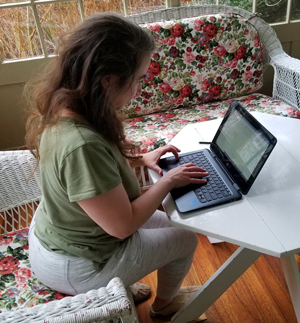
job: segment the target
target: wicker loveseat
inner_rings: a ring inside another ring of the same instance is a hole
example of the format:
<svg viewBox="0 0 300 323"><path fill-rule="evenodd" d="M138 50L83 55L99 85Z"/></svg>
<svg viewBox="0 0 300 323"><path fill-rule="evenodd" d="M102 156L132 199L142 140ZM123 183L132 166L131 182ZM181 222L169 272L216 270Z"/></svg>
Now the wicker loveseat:
<svg viewBox="0 0 300 323"><path fill-rule="evenodd" d="M30 267L28 256L29 247L28 242L28 227L39 202L41 195L38 172L33 172L36 163L34 156L27 150L22 151L16 151L0 152L0 259L0 322L4 323L49 322L64 323L79 322L94 323L92 322L127 323L137 322L136 316L131 293L127 291L119 278L112 279L107 286L96 290L92 290L85 294L77 295L73 297L62 294L49 288L38 281Z"/></svg>
<svg viewBox="0 0 300 323"><path fill-rule="evenodd" d="M195 5L193 6L170 8L128 16L128 18L144 27L157 41L158 47L153 56L143 87L143 93L122 110L127 138L138 144L143 152L150 151L169 142L186 124L200 122L223 117L232 99L238 100L250 111L254 110L287 117L300 118L300 60L288 56L284 51L273 29L258 16L238 8L221 5ZM269 64L275 71L272 97L257 93L263 84L263 76ZM151 184L146 181L147 177L142 171L144 181L142 186Z"/></svg>

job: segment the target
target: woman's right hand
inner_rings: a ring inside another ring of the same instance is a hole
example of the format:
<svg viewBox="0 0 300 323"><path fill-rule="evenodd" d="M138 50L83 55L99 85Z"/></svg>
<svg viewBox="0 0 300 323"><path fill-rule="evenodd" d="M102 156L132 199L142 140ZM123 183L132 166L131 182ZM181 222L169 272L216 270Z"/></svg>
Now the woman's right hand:
<svg viewBox="0 0 300 323"><path fill-rule="evenodd" d="M176 188L177 188L191 184L203 184L207 182L207 180L203 178L201 178L209 175L209 174L206 170L200 167L199 167L192 163L188 163L179 166L169 171L163 176L164 180L167 180L170 186L170 190Z"/></svg>

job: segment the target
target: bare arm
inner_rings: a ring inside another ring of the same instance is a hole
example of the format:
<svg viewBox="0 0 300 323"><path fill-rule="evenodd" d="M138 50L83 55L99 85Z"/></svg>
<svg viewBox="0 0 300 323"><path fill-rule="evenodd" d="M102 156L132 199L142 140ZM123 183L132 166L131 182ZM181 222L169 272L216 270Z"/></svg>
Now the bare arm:
<svg viewBox="0 0 300 323"><path fill-rule="evenodd" d="M162 156L168 152L170 152L174 154L175 158L178 158L178 152L180 152L180 150L176 147L172 145L165 145L167 146L160 147L150 152L141 155L141 158L129 161L132 168L133 167L146 166L154 170L160 174L161 176L161 170L158 165L158 162L161 156Z"/></svg>
<svg viewBox="0 0 300 323"><path fill-rule="evenodd" d="M129 236L142 226L148 220L158 207L169 191L174 188L184 186L193 183L204 183L207 181L201 177L209 175L205 170L190 163L173 169L161 178L145 193L133 201L129 201L127 194L122 184L111 190L101 195L91 198L83 200L77 202L84 211L101 227L108 233L113 236L123 239Z"/></svg>

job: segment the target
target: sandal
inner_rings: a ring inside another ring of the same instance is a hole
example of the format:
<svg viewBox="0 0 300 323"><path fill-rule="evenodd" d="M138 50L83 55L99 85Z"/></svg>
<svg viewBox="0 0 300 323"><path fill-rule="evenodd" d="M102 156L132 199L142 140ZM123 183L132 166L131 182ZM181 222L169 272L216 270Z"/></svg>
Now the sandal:
<svg viewBox="0 0 300 323"><path fill-rule="evenodd" d="M170 304L163 308L158 311L155 311L152 306L151 304L150 308L150 316L154 317L159 316L167 316L175 313L183 307L184 305L194 294L201 286L187 286L185 287L181 287L177 296L175 296L173 300ZM206 319L205 313L199 317L200 318L191 322L198 322Z"/></svg>
<svg viewBox="0 0 300 323"><path fill-rule="evenodd" d="M149 298L151 294L151 290L149 286L141 283L140 282L136 282L136 283L130 286L130 291L131 289L133 299L135 303L140 303L138 302L144 301Z"/></svg>

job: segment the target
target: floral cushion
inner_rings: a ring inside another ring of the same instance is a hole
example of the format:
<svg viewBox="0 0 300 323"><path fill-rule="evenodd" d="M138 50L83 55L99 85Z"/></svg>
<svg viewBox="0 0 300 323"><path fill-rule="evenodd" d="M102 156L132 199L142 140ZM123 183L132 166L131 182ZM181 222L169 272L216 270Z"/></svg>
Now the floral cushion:
<svg viewBox="0 0 300 323"><path fill-rule="evenodd" d="M143 153L168 144L171 140L183 127L189 123L193 123L205 121L223 117L233 99L226 99L228 100L219 101L186 107L181 107L151 114L151 115L140 116L130 119L125 120L124 125L127 139L132 141L141 147L141 152ZM260 94L253 94L247 96L236 98L240 103L250 111L258 111L287 117L300 118L300 111L286 104L279 100Z"/></svg>
<svg viewBox="0 0 300 323"><path fill-rule="evenodd" d="M151 63L146 76L141 95L132 100L121 112L130 118L173 109L182 106L188 106L245 95L257 91L262 85L262 49L260 40L255 28L241 16L233 14L217 14L211 15L157 23L151 23L143 26L155 37L159 47L152 57Z"/></svg>
<svg viewBox="0 0 300 323"><path fill-rule="evenodd" d="M30 267L28 251L28 228L24 229L2 235L0 235L0 310L2 313L6 311L12 311L21 308L32 307L38 304L46 303L53 300L58 300L68 295L60 293L50 289L38 281Z"/></svg>

